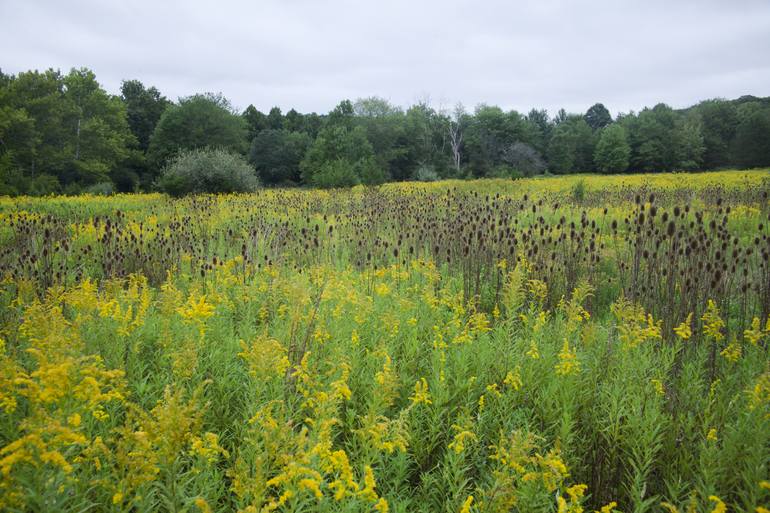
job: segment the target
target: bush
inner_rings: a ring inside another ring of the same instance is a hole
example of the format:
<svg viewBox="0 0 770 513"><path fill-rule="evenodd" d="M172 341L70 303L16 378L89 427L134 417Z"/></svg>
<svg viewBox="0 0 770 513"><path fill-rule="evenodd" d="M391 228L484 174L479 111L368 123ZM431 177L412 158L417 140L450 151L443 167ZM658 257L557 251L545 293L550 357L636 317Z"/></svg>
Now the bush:
<svg viewBox="0 0 770 513"><path fill-rule="evenodd" d="M523 174L519 171L508 165L498 165L491 170L488 175L489 178L518 179L523 177Z"/></svg>
<svg viewBox="0 0 770 513"><path fill-rule="evenodd" d="M206 193L249 192L258 189L259 181L254 170L242 156L230 153L222 149L204 148L180 152L165 168L158 183L160 189L173 196L182 196L187 194Z"/></svg>
<svg viewBox="0 0 770 513"><path fill-rule="evenodd" d="M337 159L321 165L319 170L312 176L311 184L320 188L328 188L349 187L360 184L360 179L353 165L348 161L344 159Z"/></svg>
<svg viewBox="0 0 770 513"><path fill-rule="evenodd" d="M28 194L32 196L44 196L53 194L57 194L61 192L61 186L56 176L45 174L39 175L30 182Z"/></svg>
<svg viewBox="0 0 770 513"><path fill-rule="evenodd" d="M414 180L422 182L429 182L438 181L440 178L438 174L432 166L422 164L415 171L413 175Z"/></svg>
<svg viewBox="0 0 770 513"><path fill-rule="evenodd" d="M99 182L88 187L84 189L83 193L84 192L92 195L109 196L115 193L113 182Z"/></svg>
<svg viewBox="0 0 770 513"><path fill-rule="evenodd" d="M585 198L586 192L586 188L585 181L582 179L578 180L573 186L571 190L572 199L576 202L581 203Z"/></svg>

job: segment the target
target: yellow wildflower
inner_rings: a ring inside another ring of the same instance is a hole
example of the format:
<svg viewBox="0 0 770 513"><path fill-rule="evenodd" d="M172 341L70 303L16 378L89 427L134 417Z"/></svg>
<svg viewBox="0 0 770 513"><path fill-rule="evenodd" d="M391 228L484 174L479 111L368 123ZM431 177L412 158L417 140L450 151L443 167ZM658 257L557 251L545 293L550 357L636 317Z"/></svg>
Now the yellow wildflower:
<svg viewBox="0 0 770 513"><path fill-rule="evenodd" d="M386 499L384 497L380 497L380 498L376 504L375 503L374 509L379 513L388 513L389 509L388 503Z"/></svg>
<svg viewBox="0 0 770 513"><path fill-rule="evenodd" d="M533 359L539 359L540 355L539 351L538 346L534 339L530 339L529 349L526 353L527 356Z"/></svg>
<svg viewBox="0 0 770 513"><path fill-rule="evenodd" d="M737 361L741 356L742 352L742 348L739 342L734 338L719 354L729 361L733 363Z"/></svg>
<svg viewBox="0 0 770 513"><path fill-rule="evenodd" d="M719 310L716 304L713 300L709 299L707 305L707 309L701 318L704 322L703 329L705 336L716 341L721 341L724 337L722 330L725 326L725 322L721 319Z"/></svg>
<svg viewBox="0 0 770 513"><path fill-rule="evenodd" d="M658 395L663 396L665 393L665 388L661 380L655 379L651 379L650 381Z"/></svg>
<svg viewBox="0 0 770 513"><path fill-rule="evenodd" d="M202 497L197 497L194 501L195 506L196 506L201 513L210 513L212 512L211 508L206 500Z"/></svg>
<svg viewBox="0 0 770 513"><path fill-rule="evenodd" d="M559 353L559 361L555 366L556 375L569 375L580 371L580 363L577 359L576 351L570 349L569 342L565 337L562 349Z"/></svg>
<svg viewBox="0 0 770 513"><path fill-rule="evenodd" d="M708 500L715 503L714 507L711 511L711 513L726 513L727 509L723 501L717 496L711 495Z"/></svg>
<svg viewBox="0 0 770 513"><path fill-rule="evenodd" d="M422 403L427 404L433 404L429 393L427 381L423 378L422 378L415 383L413 396L411 398L412 404L418 404Z"/></svg>
<svg viewBox="0 0 770 513"><path fill-rule="evenodd" d="M520 367L518 364L513 371L508 371L504 379L503 383L511 387L515 391L517 391L521 388L523 384L520 373Z"/></svg>
<svg viewBox="0 0 770 513"><path fill-rule="evenodd" d="M608 504L604 506L599 510L601 511L596 511L593 513L611 513L613 509L617 508L617 502L613 501Z"/></svg>
<svg viewBox="0 0 770 513"><path fill-rule="evenodd" d="M464 427L457 425L453 425L452 429L456 431L453 441L448 445L448 448L454 450L454 452L459 454L464 451L467 441L476 441L477 439L476 435L471 431L469 427Z"/></svg>
<svg viewBox="0 0 770 513"><path fill-rule="evenodd" d="M691 327L693 314L692 311L683 322L673 329L676 335L683 340L687 340L691 337L692 333Z"/></svg>
<svg viewBox="0 0 770 513"><path fill-rule="evenodd" d="M460 510L460 513L470 513L472 504L474 499L473 495L469 495L464 502Z"/></svg>
<svg viewBox="0 0 770 513"><path fill-rule="evenodd" d="M706 438L709 442L714 442L718 441L717 431L716 428L711 428L708 432Z"/></svg>

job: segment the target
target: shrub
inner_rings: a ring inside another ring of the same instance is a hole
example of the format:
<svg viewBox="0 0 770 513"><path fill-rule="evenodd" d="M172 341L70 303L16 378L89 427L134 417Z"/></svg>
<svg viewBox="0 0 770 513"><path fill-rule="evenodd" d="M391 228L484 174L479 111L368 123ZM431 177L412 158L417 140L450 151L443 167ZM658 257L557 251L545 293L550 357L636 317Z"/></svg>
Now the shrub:
<svg viewBox="0 0 770 513"><path fill-rule="evenodd" d="M422 182L429 182L438 181L440 178L438 174L432 166L423 164L418 167L415 171L413 176L414 180Z"/></svg>
<svg viewBox="0 0 770 513"><path fill-rule="evenodd" d="M31 180L29 187L28 194L32 196L44 196L53 194L57 194L61 192L61 186L59 180L54 175L42 174Z"/></svg>
<svg viewBox="0 0 770 513"><path fill-rule="evenodd" d="M259 181L254 170L242 156L230 153L222 149L204 148L180 152L165 168L158 183L160 189L173 196L180 196L188 194L205 193L250 192L258 189Z"/></svg>
<svg viewBox="0 0 770 513"><path fill-rule="evenodd" d="M522 173L518 170L508 165L501 164L495 167L489 172L488 177L493 178L518 179L523 177Z"/></svg>
<svg viewBox="0 0 770 513"><path fill-rule="evenodd" d="M344 159L337 159L322 164L318 170L312 177L311 185L322 188L351 187L360 183L360 179L353 165L348 161Z"/></svg>
<svg viewBox="0 0 770 513"><path fill-rule="evenodd" d="M586 189L585 180L581 179L576 182L571 191L572 199L577 202L581 202L585 199Z"/></svg>
<svg viewBox="0 0 770 513"><path fill-rule="evenodd" d="M114 186L112 182L99 182L88 187L84 189L83 193L84 192L91 195L108 196L114 194Z"/></svg>

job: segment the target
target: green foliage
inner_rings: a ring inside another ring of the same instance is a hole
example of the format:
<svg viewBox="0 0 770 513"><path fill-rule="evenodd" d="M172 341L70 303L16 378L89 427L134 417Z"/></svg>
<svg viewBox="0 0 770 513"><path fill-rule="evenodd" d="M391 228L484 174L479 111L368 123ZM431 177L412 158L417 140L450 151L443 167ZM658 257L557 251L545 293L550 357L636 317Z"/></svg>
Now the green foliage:
<svg viewBox="0 0 770 513"><path fill-rule="evenodd" d="M94 184L84 189L83 192L93 195L108 196L114 194L114 187L112 182L99 182L101 183Z"/></svg>
<svg viewBox="0 0 770 513"><path fill-rule="evenodd" d="M682 511L753 511L770 506L770 492L762 487L770 462L770 380L766 291L741 291L743 277L762 288L764 240L755 244L767 171L730 172L692 176L591 176L395 185L334 191L264 190L248 195L210 195L173 199L157 194L100 198L0 199L0 232L6 245L0 259L7 276L0 284L0 508L4 511L154 511L473 512L667 511L664 500ZM723 239L743 257L721 271L722 283L685 284L707 264ZM703 242L686 255L674 249L691 239ZM644 251L637 270L629 266Z"/></svg>
<svg viewBox="0 0 770 513"><path fill-rule="evenodd" d="M743 112L735 134L731 149L734 161L741 167L755 167L770 166L770 107L761 108L753 104Z"/></svg>
<svg viewBox="0 0 770 513"><path fill-rule="evenodd" d="M571 197L573 201L580 203L585 199L586 192L586 188L585 181L581 179L573 185L571 192Z"/></svg>
<svg viewBox="0 0 770 513"><path fill-rule="evenodd" d="M303 182L320 187L345 187L363 183L377 183L384 180L384 175L375 162L373 150L362 127L348 128L343 123L337 126L331 125L323 129L307 152L300 165Z"/></svg>
<svg viewBox="0 0 770 513"><path fill-rule="evenodd" d="M628 167L631 150L628 143L625 129L620 124L614 124L608 126L601 130L599 140L596 147L594 155L594 159L597 169L604 173L623 173Z"/></svg>
<svg viewBox="0 0 770 513"><path fill-rule="evenodd" d="M702 102L693 109L700 115L702 120L705 149L704 158L704 167L709 168L715 168L728 165L730 161L729 146L735 134L738 123L736 106L731 102L720 99L715 99Z"/></svg>
<svg viewBox="0 0 770 513"><path fill-rule="evenodd" d="M138 143L139 149L145 152L149 149L150 139L161 116L170 103L154 86L147 88L138 80L128 80L121 83L121 97L126 107L126 113L128 124Z"/></svg>
<svg viewBox="0 0 770 513"><path fill-rule="evenodd" d="M245 153L247 130L246 121L234 112L228 101L220 95L206 94L191 96L180 100L178 105L174 105L165 110L158 123L150 140L148 156L153 165L161 167L181 150L201 148L206 146L223 148L236 153Z"/></svg>
<svg viewBox="0 0 770 513"><path fill-rule="evenodd" d="M424 182L432 182L441 179L434 169L426 165L419 166L414 173L413 179L417 181Z"/></svg>
<svg viewBox="0 0 770 513"><path fill-rule="evenodd" d="M72 69L67 75L55 70L22 72L15 76L0 73L0 191L6 194L38 193L48 188L32 184L41 174L55 177L61 191L73 194L93 184L112 181L117 192L151 190L166 162L181 150L217 146L247 156L268 184L362 183L373 184L414 179L424 167L432 169L439 178L487 177L516 175L529 176L547 171L562 174L581 172L649 172L708 169L732 166L744 168L770 165L767 131L770 120L770 98L744 96L735 100L711 99L680 111L663 104L634 113L618 114L615 123L603 103L595 103L582 115L560 110L551 118L544 109L531 109L527 115L480 103L470 114L461 105L453 111L433 108L427 100L402 108L376 96L342 101L329 114L303 114L291 108L285 114L276 105L265 114L252 105L238 113L221 94L196 94L173 104L154 87L147 87L138 80L122 81L120 98L106 93L89 69ZM606 130L617 124L624 128L630 152L625 165L626 148L617 130ZM350 140L361 146L361 151L350 151ZM342 173L340 160L345 161L350 169Z"/></svg>
<svg viewBox="0 0 770 513"><path fill-rule="evenodd" d="M505 163L505 154L515 142L529 143L535 139L535 130L532 124L528 123L522 115L515 111L506 112L495 106L480 105L476 110L465 131L465 153L473 173L477 176L486 176L493 168Z"/></svg>
<svg viewBox="0 0 770 513"><path fill-rule="evenodd" d="M54 71L21 73L7 80L0 90L0 136L3 143L1 151L7 156L3 165L14 170L11 175L24 177L18 188L19 192L37 193L48 188L33 182L40 173L53 176L62 184L79 183L87 185L108 179L110 171L126 158L129 146L135 142L127 123L125 106L119 98L108 95L97 82L94 73L86 69L73 69L66 76Z"/></svg>
<svg viewBox="0 0 770 513"><path fill-rule="evenodd" d="M261 131L268 128L267 122L267 118L264 113L261 112L252 105L249 105L242 114L242 115L247 125L249 140L253 140Z"/></svg>
<svg viewBox="0 0 770 513"><path fill-rule="evenodd" d="M595 144L595 138L593 132L582 116L569 116L554 128L550 142L548 152L549 166L552 171L562 174L574 172L582 172L593 169L593 156Z"/></svg>
<svg viewBox="0 0 770 513"><path fill-rule="evenodd" d="M650 172L670 171L676 168L679 162L679 135L676 130L676 114L668 105L660 104L651 109L646 108L636 117L627 118L624 123L629 134L629 142L632 148L631 165L636 170Z"/></svg>
<svg viewBox="0 0 770 513"><path fill-rule="evenodd" d="M690 171L696 170L701 168L703 164L703 159L706 147L703 135L702 123L699 117L695 116L690 116L678 124L677 131L677 135L679 139L678 158L678 168Z"/></svg>
<svg viewBox="0 0 770 513"><path fill-rule="evenodd" d="M584 117L589 126L594 130L598 130L603 128L612 123L612 118L609 112L602 103L596 103L588 109Z"/></svg>
<svg viewBox="0 0 770 513"><path fill-rule="evenodd" d="M211 193L251 192L257 189L259 185L259 181L253 169L242 156L220 149L201 148L203 149L183 150L176 155L164 169L158 184L160 189L173 196L182 196L188 194Z"/></svg>
<svg viewBox="0 0 770 513"><path fill-rule="evenodd" d="M311 142L310 136L300 132L292 132L285 130L266 129L258 133L252 142L249 154L249 160L255 167L258 174L264 183L270 184L291 183L298 184L301 178L300 169L300 164Z"/></svg>
<svg viewBox="0 0 770 513"><path fill-rule="evenodd" d="M41 174L34 178L29 183L28 188L25 192L31 196L44 196L61 193L62 189L59 180L54 176L46 174Z"/></svg>

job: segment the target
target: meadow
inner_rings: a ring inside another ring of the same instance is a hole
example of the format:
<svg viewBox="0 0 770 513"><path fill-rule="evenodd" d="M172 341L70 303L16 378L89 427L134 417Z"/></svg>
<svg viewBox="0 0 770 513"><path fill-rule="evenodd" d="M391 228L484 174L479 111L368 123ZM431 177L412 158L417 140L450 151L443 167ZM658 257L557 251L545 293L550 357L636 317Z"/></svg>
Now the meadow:
<svg viewBox="0 0 770 513"><path fill-rule="evenodd" d="M192 196L175 200L161 194L0 199L0 511L339 512L770 512L770 170L686 174L584 176L394 184L339 190L263 190L254 194Z"/></svg>

